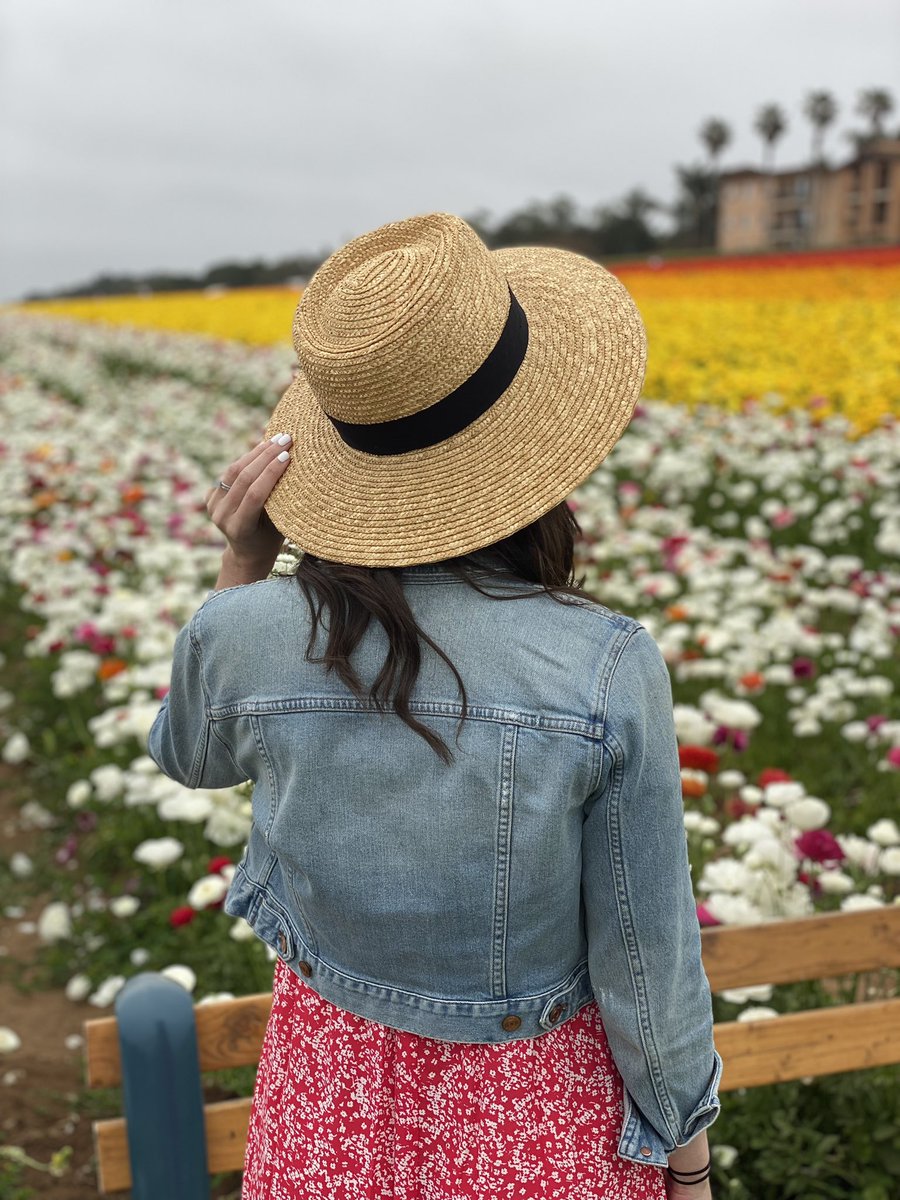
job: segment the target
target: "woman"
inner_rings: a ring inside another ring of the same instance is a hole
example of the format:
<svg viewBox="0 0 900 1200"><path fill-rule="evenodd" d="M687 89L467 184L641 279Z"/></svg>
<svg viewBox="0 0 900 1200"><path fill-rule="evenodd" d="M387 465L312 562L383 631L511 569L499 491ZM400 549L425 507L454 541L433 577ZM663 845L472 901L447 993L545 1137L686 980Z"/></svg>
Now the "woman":
<svg viewBox="0 0 900 1200"><path fill-rule="evenodd" d="M273 1001L253 1097L242 1198L396 1198L709 1199L707 1127L717 1116L719 1073L685 843L669 674L656 644L639 622L601 606L572 582L575 520L564 499L599 465L628 424L643 383L647 346L639 313L622 285L599 265L566 251L532 248L489 251L463 220L441 213L389 224L348 244L320 267L298 305L293 332L301 370L275 410L264 441L229 466L207 502L211 517L228 541L215 591L177 637L170 690L150 734L150 754L165 772L192 788L254 783L252 833L223 905L277 952ZM267 579L285 538L304 551L295 577Z"/></svg>

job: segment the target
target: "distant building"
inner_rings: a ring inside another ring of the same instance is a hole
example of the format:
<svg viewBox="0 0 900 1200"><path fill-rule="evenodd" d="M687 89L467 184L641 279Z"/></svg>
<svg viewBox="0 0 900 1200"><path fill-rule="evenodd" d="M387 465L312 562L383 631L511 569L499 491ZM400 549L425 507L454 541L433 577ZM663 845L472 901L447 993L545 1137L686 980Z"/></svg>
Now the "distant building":
<svg viewBox="0 0 900 1200"><path fill-rule="evenodd" d="M719 178L719 200L716 244L719 251L731 252L900 243L900 138L878 138L865 143L851 160L839 167L811 166L769 174L752 168L722 172Z"/></svg>

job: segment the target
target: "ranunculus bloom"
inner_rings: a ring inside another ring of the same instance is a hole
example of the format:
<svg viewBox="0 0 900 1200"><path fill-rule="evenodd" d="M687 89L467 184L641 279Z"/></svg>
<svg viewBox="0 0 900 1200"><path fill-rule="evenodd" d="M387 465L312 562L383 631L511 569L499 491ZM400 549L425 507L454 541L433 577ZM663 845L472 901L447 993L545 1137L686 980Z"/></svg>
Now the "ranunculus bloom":
<svg viewBox="0 0 900 1200"><path fill-rule="evenodd" d="M708 747L693 745L679 747L679 760L682 768L696 769L701 770L708 774L717 772L719 764L719 755L713 750Z"/></svg>
<svg viewBox="0 0 900 1200"><path fill-rule="evenodd" d="M194 919L196 912L192 907L188 906L176 907L170 914L169 919L169 924L173 927L177 927L185 925L189 923Z"/></svg>
<svg viewBox="0 0 900 1200"><path fill-rule="evenodd" d="M767 768L760 772L757 782L758 787L764 788L772 783L779 782L792 782L792 777L786 772L777 768Z"/></svg>
<svg viewBox="0 0 900 1200"><path fill-rule="evenodd" d="M699 903L696 907L698 921L701 926L715 926L721 924L709 911L705 904Z"/></svg>
<svg viewBox="0 0 900 1200"><path fill-rule="evenodd" d="M207 869L207 874L211 875L221 872L222 868L232 864L231 857L222 855L215 857L208 862Z"/></svg>
<svg viewBox="0 0 900 1200"><path fill-rule="evenodd" d="M795 839L795 847L800 856L819 863L840 862L844 860L845 855L843 850L832 833L824 829L816 829L804 833Z"/></svg>
<svg viewBox="0 0 900 1200"><path fill-rule="evenodd" d="M811 678L815 676L817 669L815 662L811 658L799 657L792 661L792 671L795 678Z"/></svg>
<svg viewBox="0 0 900 1200"><path fill-rule="evenodd" d="M900 768L900 747L892 747L887 753L886 758L888 763L893 767Z"/></svg>

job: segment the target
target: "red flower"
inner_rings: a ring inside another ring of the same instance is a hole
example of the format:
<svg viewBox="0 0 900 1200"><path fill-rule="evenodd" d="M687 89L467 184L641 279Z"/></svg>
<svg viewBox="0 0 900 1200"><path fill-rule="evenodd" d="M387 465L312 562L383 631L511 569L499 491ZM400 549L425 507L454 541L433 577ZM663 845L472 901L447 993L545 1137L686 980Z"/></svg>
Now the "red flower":
<svg viewBox="0 0 900 1200"><path fill-rule="evenodd" d="M195 910L189 906L184 906L173 909L169 917L169 923L173 928L185 925L191 922L195 916Z"/></svg>
<svg viewBox="0 0 900 1200"><path fill-rule="evenodd" d="M817 877L807 872L798 872L798 881L807 886L814 896L820 894L822 889Z"/></svg>
<svg viewBox="0 0 900 1200"><path fill-rule="evenodd" d="M221 873L222 868L232 865L232 860L227 856L222 855L213 858L208 862L207 869L207 874Z"/></svg>
<svg viewBox="0 0 900 1200"><path fill-rule="evenodd" d="M772 783L779 782L792 782L792 777L786 772L777 768L767 768L760 772L757 781L757 786L764 788Z"/></svg>
<svg viewBox="0 0 900 1200"><path fill-rule="evenodd" d="M845 854L834 836L828 830L821 829L804 832L795 839L795 847L801 857L820 863L837 863L843 861Z"/></svg>
<svg viewBox="0 0 900 1200"><path fill-rule="evenodd" d="M701 746L688 745L679 748L679 761L682 768L702 770L708 774L717 772L719 765L719 756L714 750Z"/></svg>
<svg viewBox="0 0 900 1200"><path fill-rule="evenodd" d="M792 664L792 672L795 678L799 679L804 678L811 678L815 676L817 670L815 662L812 659L804 657L797 657Z"/></svg>

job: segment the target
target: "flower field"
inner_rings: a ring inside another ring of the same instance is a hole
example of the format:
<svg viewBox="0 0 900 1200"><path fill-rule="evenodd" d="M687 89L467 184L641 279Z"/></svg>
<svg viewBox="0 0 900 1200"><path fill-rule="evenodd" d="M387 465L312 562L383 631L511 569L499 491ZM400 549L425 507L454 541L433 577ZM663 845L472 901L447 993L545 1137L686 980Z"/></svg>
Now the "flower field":
<svg viewBox="0 0 900 1200"><path fill-rule="evenodd" d="M693 406L706 402L737 411L761 401L783 412L802 406L819 419L842 414L855 432L875 429L884 415L900 411L900 340L893 334L900 325L900 249L886 249L775 255L754 258L628 263L612 267L637 301L648 330L649 358L645 395ZM291 318L299 293L283 287L57 301L29 306L30 311L82 320L203 334L263 345L289 344Z"/></svg>
<svg viewBox="0 0 900 1200"><path fill-rule="evenodd" d="M742 282L726 272L683 272L678 288L665 272L622 273L646 317L650 340L650 375L633 422L608 459L572 498L584 534L578 566L598 600L645 623L671 667L687 829L701 923L737 924L897 903L900 892L900 438L897 343L900 267L852 265L751 270ZM0 615L6 635L0 673L0 752L8 770L22 772L33 792L17 819L40 834L41 853L0 853L0 907L8 921L21 921L23 895L52 893L34 926L46 983L107 1013L126 978L142 969L166 971L202 1001L270 988L273 952L219 910L251 823L252 787L191 792L162 775L146 754L146 736L167 687L174 639L214 581L224 543L206 515L205 494L226 464L258 437L293 368L293 352L281 335L290 327L293 293L163 298L90 303L112 325L21 311L0 315ZM717 1018L757 1017L798 1006L795 986L745 988L716 998ZM245 339L244 343L128 326L163 323L166 305L172 321ZM193 302L219 313L223 327L187 315ZM0 1021L0 1053L20 1044L15 1028Z"/></svg>

